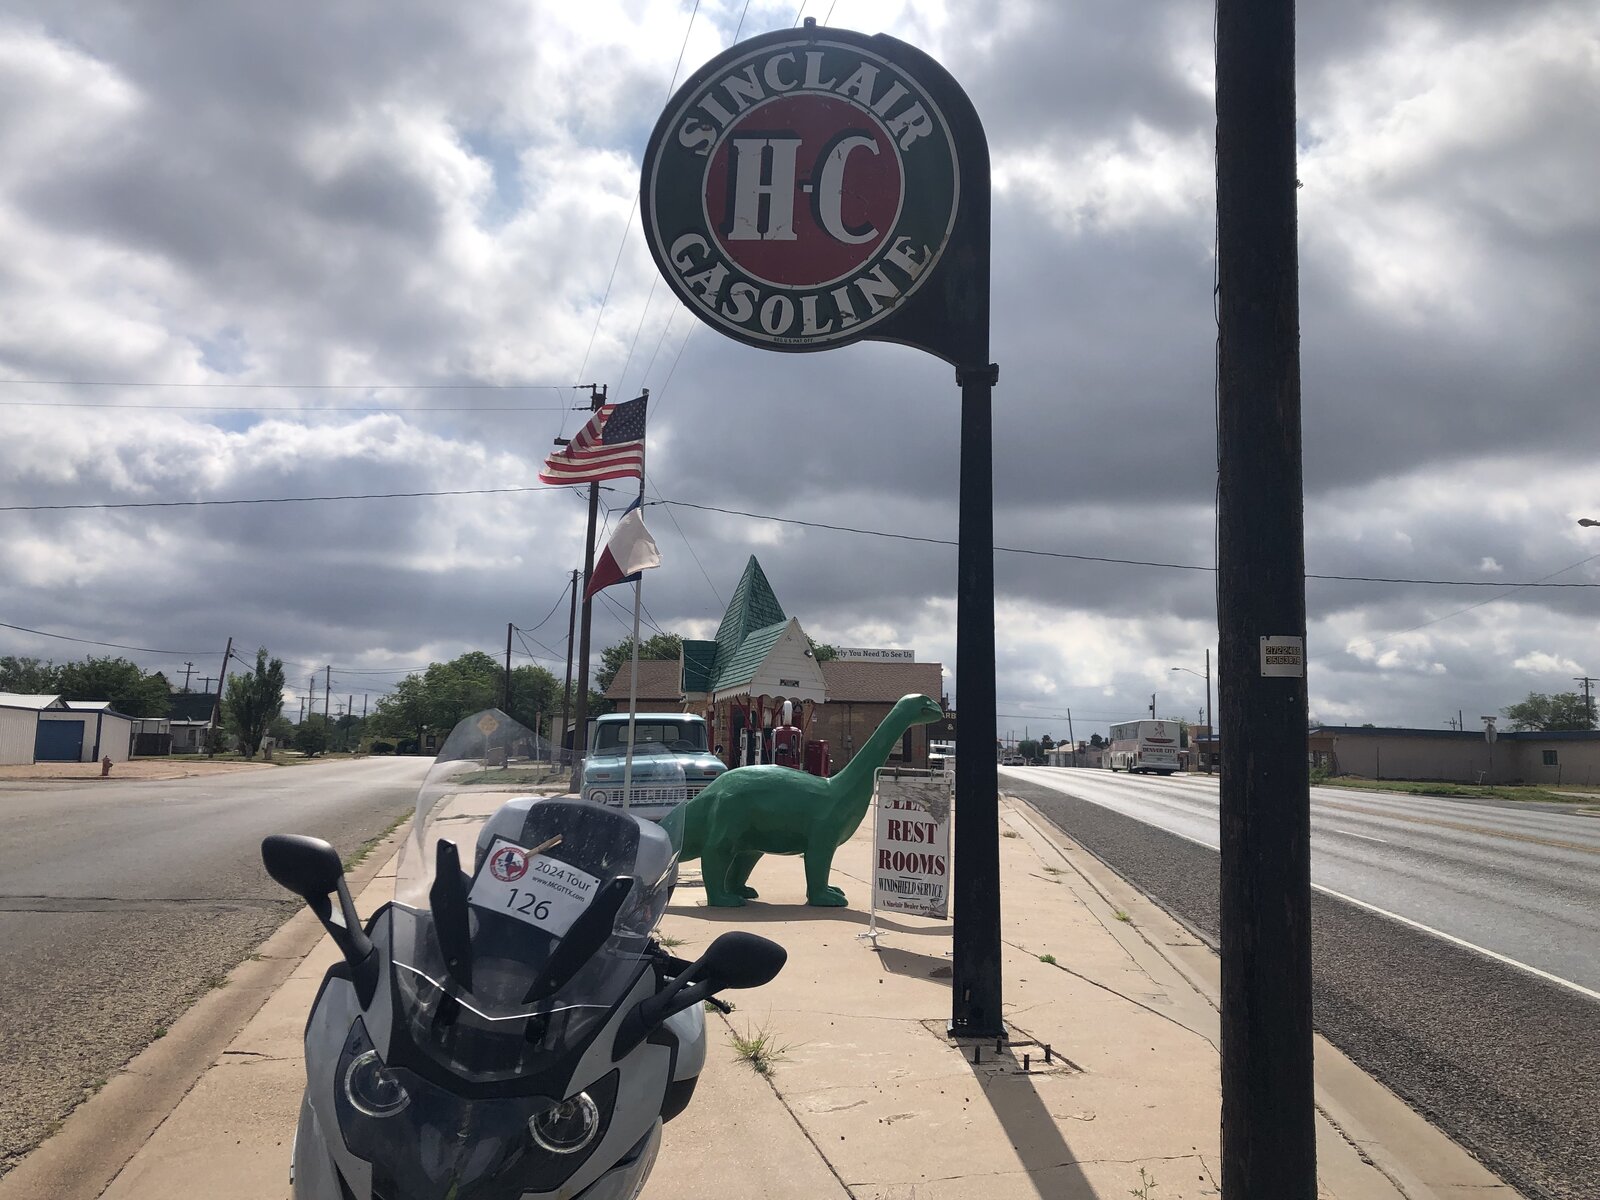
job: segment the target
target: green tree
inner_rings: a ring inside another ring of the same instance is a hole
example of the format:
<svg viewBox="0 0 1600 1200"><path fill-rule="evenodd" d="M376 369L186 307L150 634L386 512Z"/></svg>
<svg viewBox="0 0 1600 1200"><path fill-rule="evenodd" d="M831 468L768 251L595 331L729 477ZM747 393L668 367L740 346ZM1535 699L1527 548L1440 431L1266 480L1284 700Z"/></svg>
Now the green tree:
<svg viewBox="0 0 1600 1200"><path fill-rule="evenodd" d="M1089 746L1093 749L1100 749L1104 747L1108 744L1105 738L1097 733L1093 733L1089 741Z"/></svg>
<svg viewBox="0 0 1600 1200"><path fill-rule="evenodd" d="M837 648L830 644L817 642L808 635L807 639L815 661L820 662L834 661L838 654Z"/></svg>
<svg viewBox="0 0 1600 1200"><path fill-rule="evenodd" d="M1565 731L1592 730L1595 726L1593 706L1586 703L1583 696L1574 692L1549 695L1530 692L1525 700L1502 709L1502 714L1510 721L1513 730Z"/></svg>
<svg viewBox="0 0 1600 1200"><path fill-rule="evenodd" d="M1041 744L1039 740L1029 738L1018 742L1017 753L1026 759L1030 760L1041 757Z"/></svg>
<svg viewBox="0 0 1600 1200"><path fill-rule="evenodd" d="M1055 748L1057 744L1050 734L1046 733L1039 740L1040 749L1047 752Z"/></svg>
<svg viewBox="0 0 1600 1200"><path fill-rule="evenodd" d="M253 759L272 721L281 715L285 679L282 661L274 658L269 661L266 649L261 647L258 652L254 670L233 675L228 679L223 704L224 717L230 732L236 736L247 759Z"/></svg>
<svg viewBox="0 0 1600 1200"><path fill-rule="evenodd" d="M484 709L499 706L503 698L504 674L503 667L485 652L472 651L446 663L432 663L425 671L406 676L391 694L380 699L368 726L368 731L398 738L420 739L425 729L432 729L444 737L464 717Z"/></svg>
<svg viewBox="0 0 1600 1200"><path fill-rule="evenodd" d="M327 723L321 715L315 713L300 723L294 733L294 747L309 757L326 751L328 742Z"/></svg>
<svg viewBox="0 0 1600 1200"><path fill-rule="evenodd" d="M623 666L631 661L633 645L632 636L602 650L602 667L594 680L598 689L603 694ZM682 640L680 635L671 633L655 634L641 642L639 656L641 660L677 660L682 654Z"/></svg>
<svg viewBox="0 0 1600 1200"><path fill-rule="evenodd" d="M91 656L83 661L66 663L59 668L56 689L66 700L108 700L115 711L136 717L163 717L169 712L171 688L165 676L159 672L145 674L134 662L118 657L98 658Z"/></svg>
<svg viewBox="0 0 1600 1200"><path fill-rule="evenodd" d="M54 663L26 657L0 656L0 691L27 694L59 694L59 670Z"/></svg>
<svg viewBox="0 0 1600 1200"><path fill-rule="evenodd" d="M509 715L544 738L559 720L562 684L551 671L535 663L515 667L512 671L512 702Z"/></svg>

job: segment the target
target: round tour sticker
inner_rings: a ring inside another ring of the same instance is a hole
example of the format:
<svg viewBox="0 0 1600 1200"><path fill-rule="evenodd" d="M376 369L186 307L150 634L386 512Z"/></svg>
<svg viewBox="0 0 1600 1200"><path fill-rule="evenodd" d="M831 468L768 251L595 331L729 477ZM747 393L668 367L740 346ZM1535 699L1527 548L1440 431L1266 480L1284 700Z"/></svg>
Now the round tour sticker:
<svg viewBox="0 0 1600 1200"><path fill-rule="evenodd" d="M521 847L506 845L497 850L492 856L489 863L490 871L494 878L502 882L513 882L520 879L528 870L529 853Z"/></svg>

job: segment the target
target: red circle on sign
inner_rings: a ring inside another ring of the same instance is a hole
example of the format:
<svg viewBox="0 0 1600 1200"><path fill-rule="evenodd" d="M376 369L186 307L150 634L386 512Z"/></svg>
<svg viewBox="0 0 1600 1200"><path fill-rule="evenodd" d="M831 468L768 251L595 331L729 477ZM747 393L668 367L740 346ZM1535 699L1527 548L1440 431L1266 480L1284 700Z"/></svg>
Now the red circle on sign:
<svg viewBox="0 0 1600 1200"><path fill-rule="evenodd" d="M839 97L812 94L780 97L749 109L724 132L707 165L704 192L707 223L726 257L746 274L782 289L820 287L846 277L872 260L897 223L904 194L904 177L897 146L876 115Z"/></svg>
<svg viewBox="0 0 1600 1200"><path fill-rule="evenodd" d="M514 846L503 846L492 853L489 866L492 876L502 882L513 882L519 879L528 871L528 854L524 849Z"/></svg>

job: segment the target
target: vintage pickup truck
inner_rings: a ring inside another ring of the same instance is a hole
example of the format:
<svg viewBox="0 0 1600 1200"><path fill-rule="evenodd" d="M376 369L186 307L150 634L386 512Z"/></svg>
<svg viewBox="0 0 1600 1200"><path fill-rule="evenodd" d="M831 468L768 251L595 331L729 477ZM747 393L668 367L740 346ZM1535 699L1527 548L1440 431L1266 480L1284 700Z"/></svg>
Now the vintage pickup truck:
<svg viewBox="0 0 1600 1200"><path fill-rule="evenodd" d="M700 791L727 768L709 749L707 724L701 716L683 713L638 713L635 718L634 751L629 809L643 818L657 820ZM593 801L619 807L622 803L628 724L627 712L602 715L591 724L590 750L583 767L580 795Z"/></svg>

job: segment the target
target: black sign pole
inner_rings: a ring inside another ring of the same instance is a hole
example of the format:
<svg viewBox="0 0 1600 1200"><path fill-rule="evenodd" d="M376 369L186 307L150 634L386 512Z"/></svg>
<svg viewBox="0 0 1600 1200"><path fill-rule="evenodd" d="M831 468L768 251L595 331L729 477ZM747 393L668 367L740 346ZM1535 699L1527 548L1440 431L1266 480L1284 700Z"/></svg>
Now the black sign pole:
<svg viewBox="0 0 1600 1200"><path fill-rule="evenodd" d="M1219 288L1219 616L1221 692L1221 873L1222 1189L1231 1200L1314 1200L1316 1193L1311 977L1307 692L1303 654L1268 654L1262 638L1304 639L1305 626L1302 446L1299 360L1293 0L1217 0L1217 187Z"/></svg>
<svg viewBox="0 0 1600 1200"><path fill-rule="evenodd" d="M957 371L962 396L958 554L956 671L958 708L954 835L952 1007L951 1035L988 1038L1003 1035L1000 936L998 796L995 748L997 729L994 606L993 471L991 391L997 379L998 367L988 364Z"/></svg>

